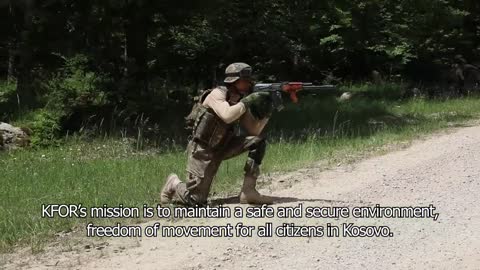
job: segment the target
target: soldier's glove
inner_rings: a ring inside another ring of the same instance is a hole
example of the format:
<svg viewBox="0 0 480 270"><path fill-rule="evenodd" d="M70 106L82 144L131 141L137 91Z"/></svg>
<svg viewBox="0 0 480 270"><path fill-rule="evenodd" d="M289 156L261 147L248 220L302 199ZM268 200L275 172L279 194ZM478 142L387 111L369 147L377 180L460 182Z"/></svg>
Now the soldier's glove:
<svg viewBox="0 0 480 270"><path fill-rule="evenodd" d="M266 92L255 92L241 99L241 101L255 118L258 120L264 119L270 117L274 110L273 105L273 101L270 93Z"/></svg>

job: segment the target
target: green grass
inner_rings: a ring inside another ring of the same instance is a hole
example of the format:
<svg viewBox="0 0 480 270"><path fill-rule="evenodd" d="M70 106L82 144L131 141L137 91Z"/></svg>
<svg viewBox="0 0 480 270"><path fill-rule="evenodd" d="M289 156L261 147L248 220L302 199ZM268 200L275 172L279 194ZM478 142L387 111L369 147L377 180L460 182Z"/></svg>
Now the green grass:
<svg viewBox="0 0 480 270"><path fill-rule="evenodd" d="M112 139L97 140L89 142L71 138L60 147L18 151L0 154L0 203L0 251L8 251L17 244L30 245L34 251L41 249L43 243L57 232L70 230L86 223L86 219L41 219L41 204L80 204L87 206L107 204L111 205L138 206L155 203L164 180L169 173L176 172L184 177L186 157L183 147L174 146L170 149L135 151L135 142ZM359 99L344 103L328 100L303 101L303 105L290 107L274 116L267 131L270 140L263 168L264 173L294 170L321 160L337 162L362 153L376 151L387 144L409 141L422 135L478 117L480 110L480 99L471 97L457 100L436 101L414 100L393 102L384 100ZM223 194L239 191L245 156L224 162L214 183L212 193Z"/></svg>

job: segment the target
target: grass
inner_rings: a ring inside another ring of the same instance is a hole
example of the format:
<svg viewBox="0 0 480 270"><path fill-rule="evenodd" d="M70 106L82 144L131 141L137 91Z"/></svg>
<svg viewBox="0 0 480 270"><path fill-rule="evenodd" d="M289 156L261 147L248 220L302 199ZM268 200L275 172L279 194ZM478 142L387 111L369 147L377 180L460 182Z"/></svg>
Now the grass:
<svg viewBox="0 0 480 270"><path fill-rule="evenodd" d="M165 177L173 171L184 177L186 157L183 147L174 146L169 149L150 149L136 152L135 142L109 138L86 142L74 137L58 147L0 153L0 203L0 251L8 251L18 244L31 246L33 251L39 251L47 240L56 233L71 230L86 223L87 219L41 219L41 204L81 204L85 206L111 205L138 206L156 203ZM361 98L342 103L329 99L304 101L300 106L292 106L274 116L267 131L270 142L262 169L264 173L288 171L300 168L321 160L336 162L352 155L379 149L388 144L409 141L425 134L478 117L480 110L480 99L472 98L436 101L418 99L403 101L392 101ZM223 194L239 191L245 156L224 162L214 183L212 193Z"/></svg>

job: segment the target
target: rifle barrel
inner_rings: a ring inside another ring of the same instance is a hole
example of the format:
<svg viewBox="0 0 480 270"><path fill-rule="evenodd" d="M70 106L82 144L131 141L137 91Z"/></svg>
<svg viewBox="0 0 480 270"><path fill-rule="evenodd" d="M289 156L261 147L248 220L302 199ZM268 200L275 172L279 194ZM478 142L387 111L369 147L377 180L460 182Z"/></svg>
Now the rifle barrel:
<svg viewBox="0 0 480 270"><path fill-rule="evenodd" d="M338 88L333 85L308 85L303 87L304 90L313 90L313 91L317 90L332 91L336 91L337 89Z"/></svg>

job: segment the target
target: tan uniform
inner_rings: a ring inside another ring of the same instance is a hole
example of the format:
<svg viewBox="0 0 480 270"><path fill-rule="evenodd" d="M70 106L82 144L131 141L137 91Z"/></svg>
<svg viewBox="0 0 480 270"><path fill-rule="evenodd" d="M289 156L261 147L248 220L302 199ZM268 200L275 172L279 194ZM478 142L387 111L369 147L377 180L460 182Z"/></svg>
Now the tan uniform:
<svg viewBox="0 0 480 270"><path fill-rule="evenodd" d="M182 183L177 186L175 199L187 205L206 204L212 181L217 172L221 162L249 151L249 157L245 166L245 174L254 177L258 177L260 166L265 152L266 142L260 135L269 119L256 120L250 113L242 102L239 102L241 96L232 94L228 95L226 88L216 88L204 99L203 106L214 112L216 116L228 126L229 130L228 134L222 138L221 144L213 149L204 143L193 140L190 141L187 148L188 156L187 170L188 178L186 183ZM236 123L240 123L240 131L236 128Z"/></svg>
<svg viewBox="0 0 480 270"><path fill-rule="evenodd" d="M232 96L230 99L230 104L227 100L227 95L226 91L216 88L208 95L203 103L204 107L210 108L214 111L216 115L220 117L224 122L228 124L232 123L240 118L240 125L246 130L248 134L252 136L256 136L260 135L260 134L267 123L268 119L261 120L257 120L248 112L243 103L237 101L242 97L238 96ZM232 103L235 105L230 105Z"/></svg>

